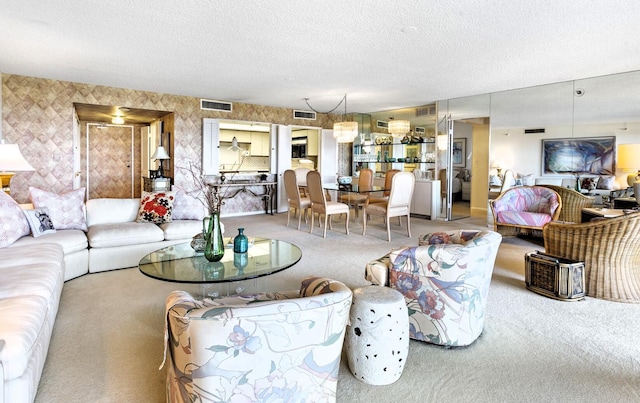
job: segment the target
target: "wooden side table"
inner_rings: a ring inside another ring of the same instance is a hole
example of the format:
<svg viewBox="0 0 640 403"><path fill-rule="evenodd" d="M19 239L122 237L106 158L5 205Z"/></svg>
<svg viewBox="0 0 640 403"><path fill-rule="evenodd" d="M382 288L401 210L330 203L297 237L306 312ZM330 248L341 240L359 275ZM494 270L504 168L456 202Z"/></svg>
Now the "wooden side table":
<svg viewBox="0 0 640 403"><path fill-rule="evenodd" d="M631 209L636 208L640 205L635 197L623 197L621 198L616 198L613 200L614 204L614 209Z"/></svg>
<svg viewBox="0 0 640 403"><path fill-rule="evenodd" d="M625 214L623 209L618 209L596 208L583 208L582 211L581 222L583 223L591 221L591 219L596 218L611 218L620 216Z"/></svg>
<svg viewBox="0 0 640 403"><path fill-rule="evenodd" d="M143 177L143 186L144 191L150 192L165 191L169 191L171 187L171 178L165 178L167 177L159 178L153 178Z"/></svg>

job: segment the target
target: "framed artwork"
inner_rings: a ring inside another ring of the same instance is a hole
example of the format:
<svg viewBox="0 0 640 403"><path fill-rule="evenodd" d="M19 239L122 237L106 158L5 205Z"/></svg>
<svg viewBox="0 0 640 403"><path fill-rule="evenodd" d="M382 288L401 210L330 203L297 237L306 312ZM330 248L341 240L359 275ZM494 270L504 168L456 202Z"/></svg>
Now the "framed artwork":
<svg viewBox="0 0 640 403"><path fill-rule="evenodd" d="M587 174L598 175L615 175L615 136L608 137L580 138L552 139L542 139L542 175L550 175L570 174L577 175Z"/></svg>
<svg viewBox="0 0 640 403"><path fill-rule="evenodd" d="M466 138L458 138L460 139L453 138L452 157L452 163L453 167L459 167L463 168L466 167Z"/></svg>

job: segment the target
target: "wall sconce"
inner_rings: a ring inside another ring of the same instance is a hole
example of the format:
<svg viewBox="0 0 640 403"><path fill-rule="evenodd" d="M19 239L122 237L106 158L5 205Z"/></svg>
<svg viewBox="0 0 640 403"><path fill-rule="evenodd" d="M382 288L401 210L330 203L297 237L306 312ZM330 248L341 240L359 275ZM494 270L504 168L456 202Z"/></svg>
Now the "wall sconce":
<svg viewBox="0 0 640 403"><path fill-rule="evenodd" d="M0 143L0 179L3 191L10 195L10 185L11 179L14 175L14 171L36 171L25 159L21 153L17 144L8 144Z"/></svg>
<svg viewBox="0 0 640 403"><path fill-rule="evenodd" d="M165 148L162 146L158 146L151 159L156 160L160 160L158 171L158 178L163 178L163 161L169 159L170 159L170 157L167 152Z"/></svg>

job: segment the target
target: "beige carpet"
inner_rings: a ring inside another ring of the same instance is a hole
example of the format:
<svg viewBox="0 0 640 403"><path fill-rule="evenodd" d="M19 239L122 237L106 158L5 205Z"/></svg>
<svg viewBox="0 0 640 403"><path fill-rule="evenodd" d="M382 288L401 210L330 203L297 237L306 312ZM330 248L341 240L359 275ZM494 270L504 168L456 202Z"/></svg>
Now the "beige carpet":
<svg viewBox="0 0 640 403"><path fill-rule="evenodd" d="M409 357L401 379L389 386L369 386L355 379L348 370L346 359L342 360L337 395L338 402L530 402L547 401L580 402L640 402L640 304L622 304L589 298L580 302L561 302L527 291L524 284L524 253L541 248L540 244L516 238L506 238L500 248L490 291L483 336L470 347L450 350L411 340ZM144 276L135 268L87 275L65 284L49 353L36 400L42 402L161 402L165 400L164 383L165 370L157 370L162 360L164 299L171 290L178 289L200 292L197 287L159 281ZM285 226L286 214L223 219L232 235L237 227L244 227L246 235L279 238L301 246L303 257L297 265L278 274L243 284L247 291L296 289L301 278L313 274L336 278L353 287L366 285L363 276L365 262L388 252L392 247L416 243L417 235L436 230L486 228L486 224L476 219L445 222L412 218L413 239L408 239L402 230L395 226L390 244L382 227L368 226L366 238L361 235L361 224L351 223L351 235L345 236L341 222L323 239L318 228L313 235Z"/></svg>

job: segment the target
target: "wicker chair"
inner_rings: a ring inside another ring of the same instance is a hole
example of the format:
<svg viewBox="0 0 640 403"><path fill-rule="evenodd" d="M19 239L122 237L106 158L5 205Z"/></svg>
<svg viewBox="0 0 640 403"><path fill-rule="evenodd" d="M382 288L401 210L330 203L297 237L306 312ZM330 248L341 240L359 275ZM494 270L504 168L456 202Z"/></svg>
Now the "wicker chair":
<svg viewBox="0 0 640 403"><path fill-rule="evenodd" d="M492 212L495 231L505 236L516 236L522 233L527 233L538 236L546 223L557 220L562 209L562 201L558 193L551 189L539 186L520 186L507 189L494 200L490 200L490 207Z"/></svg>
<svg viewBox="0 0 640 403"><path fill-rule="evenodd" d="M588 296L619 302L640 303L640 212L627 215L578 224L555 222L551 222L544 226L543 235L545 250L548 254L584 262L585 268L586 291Z"/></svg>
<svg viewBox="0 0 640 403"><path fill-rule="evenodd" d="M555 191L559 194L562 201L562 208L558 220L563 221L577 223L581 223L581 213L583 208L588 208L592 207L595 201L595 197L586 196L572 189L554 185L540 185L549 188Z"/></svg>

